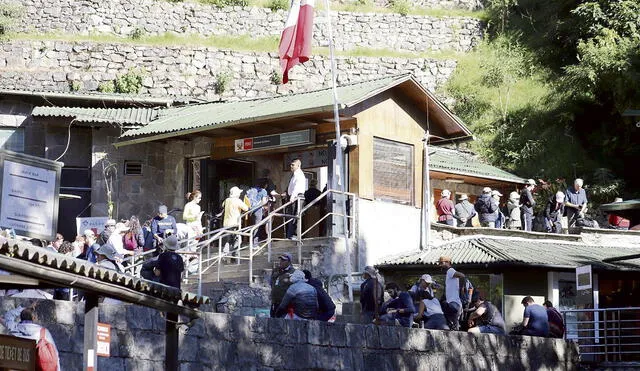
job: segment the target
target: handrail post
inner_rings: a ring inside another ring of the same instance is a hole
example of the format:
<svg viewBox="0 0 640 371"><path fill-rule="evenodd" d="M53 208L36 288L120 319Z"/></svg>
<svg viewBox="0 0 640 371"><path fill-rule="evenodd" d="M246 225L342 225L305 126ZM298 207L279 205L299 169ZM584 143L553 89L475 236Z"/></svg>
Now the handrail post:
<svg viewBox="0 0 640 371"><path fill-rule="evenodd" d="M252 282L253 270L253 238L249 238L249 284L253 283Z"/></svg>
<svg viewBox="0 0 640 371"><path fill-rule="evenodd" d="M297 210L296 208L297 214L296 216L297 220L297 236L298 258L298 264L302 265L302 199L298 197L296 200L297 206Z"/></svg>
<svg viewBox="0 0 640 371"><path fill-rule="evenodd" d="M220 274L222 258L222 238L219 237L218 240L218 260L217 265L218 263L217 276L217 282L221 281L220 280Z"/></svg>
<svg viewBox="0 0 640 371"><path fill-rule="evenodd" d="M267 223L267 239L268 255L267 253L268 262L271 263L272 259L272 233L273 221L273 217L270 217Z"/></svg>
<svg viewBox="0 0 640 371"><path fill-rule="evenodd" d="M608 362L608 339L607 334L608 330L607 321L607 311L604 311L604 333L605 353L605 362Z"/></svg>
<svg viewBox="0 0 640 371"><path fill-rule="evenodd" d="M198 296L202 296L202 250L201 248L199 252L198 263Z"/></svg>

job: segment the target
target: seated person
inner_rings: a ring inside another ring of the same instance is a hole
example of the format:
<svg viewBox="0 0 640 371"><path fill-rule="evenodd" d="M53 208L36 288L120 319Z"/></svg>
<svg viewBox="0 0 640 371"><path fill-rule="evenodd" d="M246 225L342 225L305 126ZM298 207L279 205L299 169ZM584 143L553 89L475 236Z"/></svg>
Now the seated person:
<svg viewBox="0 0 640 371"><path fill-rule="evenodd" d="M565 330L565 327L563 318L559 311L553 307L553 303L547 300L542 304L546 309L548 317L549 329L549 337L558 338L563 338Z"/></svg>
<svg viewBox="0 0 640 371"><path fill-rule="evenodd" d="M435 298L425 290L422 294L422 298L419 305L418 313L415 319L416 322L424 321L424 328L428 329L445 330L449 330L449 326L447 325L447 321L445 317L439 300Z"/></svg>
<svg viewBox="0 0 640 371"><path fill-rule="evenodd" d="M521 335L537 336L546 337L549 335L549 327L547 311L543 306L535 303L532 297L528 296L523 299L521 303L525 307L522 324L523 328Z"/></svg>
<svg viewBox="0 0 640 371"><path fill-rule="evenodd" d="M390 300L384 303L380 311L381 314L380 319L380 323L395 324L396 319L403 327L410 327L413 321L413 317L415 313L415 307L409 293L400 290L400 288L395 282L390 282L385 285L385 291L391 296Z"/></svg>
<svg viewBox="0 0 640 371"><path fill-rule="evenodd" d="M490 302L485 300L480 294L473 304L476 309L470 315L468 321L469 328L468 332L473 333L488 333L504 335L505 333L505 322L500 312L496 306Z"/></svg>

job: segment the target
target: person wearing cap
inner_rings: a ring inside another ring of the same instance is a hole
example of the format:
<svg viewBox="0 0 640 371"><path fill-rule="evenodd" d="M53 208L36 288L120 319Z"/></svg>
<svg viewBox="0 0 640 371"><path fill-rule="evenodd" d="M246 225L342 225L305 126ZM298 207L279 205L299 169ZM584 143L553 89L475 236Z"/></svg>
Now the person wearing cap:
<svg viewBox="0 0 640 371"><path fill-rule="evenodd" d="M462 302L460 298L460 279L464 279L466 278L464 274L455 270L451 264L451 258L447 256L441 256L438 261L438 265L444 270L446 270L445 287L445 296L446 300L442 304L442 309L451 329L456 331L459 327L459 318L462 313Z"/></svg>
<svg viewBox="0 0 640 371"><path fill-rule="evenodd" d="M543 306L536 304L531 296L527 296L520 302L525 308L523 315L523 320L522 325L523 329L520 334L523 335L547 337L549 333L548 315L546 310Z"/></svg>
<svg viewBox="0 0 640 371"><path fill-rule="evenodd" d="M495 213L494 211L495 217L495 222L494 226L495 228L500 229L504 228L505 220L505 219L504 215L500 209L500 199L503 195L497 190L492 190L491 195L492 200L496 209Z"/></svg>
<svg viewBox="0 0 640 371"><path fill-rule="evenodd" d="M454 203L450 200L451 192L446 189L441 192L441 199L437 201L436 205L436 209L438 214L438 223L455 226L455 221L453 216L454 208Z"/></svg>
<svg viewBox="0 0 640 371"><path fill-rule="evenodd" d="M497 208L495 203L491 195L492 190L488 187L484 187L481 195L479 195L474 206L474 207L478 214L480 224L483 227L495 228L496 212Z"/></svg>
<svg viewBox="0 0 640 371"><path fill-rule="evenodd" d="M391 299L383 304L380 310L380 322L383 324L395 324L397 320L399 324L404 327L411 327L416 310L412 298L410 294L400 289L399 285L394 282L390 282L385 285L385 290L389 295Z"/></svg>
<svg viewBox="0 0 640 371"><path fill-rule="evenodd" d="M434 288L438 289L441 287L433 281L431 275L427 274L423 274L419 279L417 283L412 286L409 290L409 292L413 297L416 302L418 302L421 300L423 292L428 292L430 296L434 297Z"/></svg>
<svg viewBox="0 0 640 371"><path fill-rule="evenodd" d="M364 280L360 287L361 319L361 323L366 324L370 324L373 320L377 318L378 311L382 304L384 299L384 291L377 272L373 266L366 266L363 275Z"/></svg>
<svg viewBox="0 0 640 371"><path fill-rule="evenodd" d="M242 213L248 211L249 207L239 198L243 190L236 186L230 188L229 197L225 199L222 205L224 210L223 225L224 228L230 228L235 229L241 227L241 219ZM224 239L223 243L224 245L223 250L225 255L235 251L241 246L241 235L229 234ZM232 248L229 247L233 244Z"/></svg>
<svg viewBox="0 0 640 371"><path fill-rule="evenodd" d="M115 230L116 222L114 219L108 219L105 224L103 230L102 230L97 238L97 243L101 246L105 244L108 240L113 231Z"/></svg>
<svg viewBox="0 0 640 371"><path fill-rule="evenodd" d="M108 242L115 248L117 253L122 256L129 255L133 254L133 251L129 251L124 248L124 238L125 234L129 231L129 227L125 223L118 222L115 227L108 240Z"/></svg>
<svg viewBox="0 0 640 371"><path fill-rule="evenodd" d="M177 229L176 221L174 217L168 214L167 205L160 205L158 208L158 214L152 219L151 226L151 232L155 241L155 245L157 249L162 245L164 239L171 233L176 233Z"/></svg>
<svg viewBox="0 0 640 371"><path fill-rule="evenodd" d="M532 193L537 183L532 179L527 179L525 185L520 194L521 216L521 222L523 231L532 231L533 221L534 207L536 203L533 197Z"/></svg>
<svg viewBox="0 0 640 371"><path fill-rule="evenodd" d="M568 221L568 226L571 227L575 226L576 222L579 218L583 218L587 210L587 201L588 203L586 192L583 187L583 179L577 178L574 182L574 186L567 189L566 194L565 204Z"/></svg>
<svg viewBox="0 0 640 371"><path fill-rule="evenodd" d="M178 248L178 240L176 235L171 235L164 239L163 247L164 251L157 257L156 274L159 278L160 283L180 289L181 287L181 276L184 269L184 262L181 256L175 252Z"/></svg>
<svg viewBox="0 0 640 371"><path fill-rule="evenodd" d="M288 202L300 198L304 199L304 193L307 187L306 178L301 168L301 160L296 158L291 161L290 168L292 175L288 185L287 192L282 194L283 202ZM297 232L297 218L290 218L287 224L286 231L286 237L290 239L296 238L294 236ZM294 202L291 206L288 207L286 213L290 215L297 215L298 209L298 203Z"/></svg>
<svg viewBox="0 0 640 371"><path fill-rule="evenodd" d="M291 284L290 279L291 274L295 271L295 269L292 264L292 255L289 253L285 253L279 256L279 266L273 270L270 281L271 291L271 317L275 317L276 310L279 306L288 288Z"/></svg>
<svg viewBox="0 0 640 371"><path fill-rule="evenodd" d="M295 270L290 276L290 284L285 293L282 300L276 309L275 314L276 317L294 320L311 320L315 319L319 308L316 289L312 286L306 283L305 274L299 270Z"/></svg>
<svg viewBox="0 0 640 371"><path fill-rule="evenodd" d="M489 301L484 300L483 295L479 295L473 304L475 309L469 316L468 321L468 332L477 334L482 333L489 333L503 335L506 333L506 328L504 320L498 308L494 304Z"/></svg>
<svg viewBox="0 0 640 371"><path fill-rule="evenodd" d="M565 206L564 205L565 197L564 192L558 191L555 195L551 196L546 205L544 213L546 230L549 233L562 233L562 217L564 213Z"/></svg>
<svg viewBox="0 0 640 371"><path fill-rule="evenodd" d="M623 230L628 230L630 226L630 221L627 219L619 216L613 213L609 213L608 220L609 228ZM617 197L614 199L614 203L623 202L623 200L621 197Z"/></svg>
<svg viewBox="0 0 640 371"><path fill-rule="evenodd" d="M474 207L468 200L467 194L461 194L459 197L459 202L455 205L454 210L454 217L457 221L457 227L472 227L472 220L477 214L477 213Z"/></svg>
<svg viewBox="0 0 640 371"><path fill-rule="evenodd" d="M507 203L508 219L507 224L507 228L514 230L521 229L522 225L521 220L520 195L514 191L509 194L509 198Z"/></svg>

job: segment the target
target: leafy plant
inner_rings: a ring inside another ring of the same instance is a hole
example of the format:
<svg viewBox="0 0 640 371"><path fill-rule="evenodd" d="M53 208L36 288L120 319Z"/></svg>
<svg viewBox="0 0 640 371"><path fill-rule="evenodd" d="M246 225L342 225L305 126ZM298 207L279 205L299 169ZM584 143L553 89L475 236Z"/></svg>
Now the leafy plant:
<svg viewBox="0 0 640 371"><path fill-rule="evenodd" d="M0 3L0 39L4 39L11 30L17 19L21 17L22 13L22 8L19 4L5 3Z"/></svg>
<svg viewBox="0 0 640 371"><path fill-rule="evenodd" d="M72 92L76 92L82 89L82 82L75 80L72 81L69 81L69 87Z"/></svg>
<svg viewBox="0 0 640 371"><path fill-rule="evenodd" d="M115 85L114 81L107 81L99 84L97 89L99 92L106 93L114 93L115 91Z"/></svg>
<svg viewBox="0 0 640 371"><path fill-rule="evenodd" d="M222 72L222 73L217 74L216 79L214 86L215 92L220 95L224 93L226 91L231 80L231 76L230 74L226 72Z"/></svg>
<svg viewBox="0 0 640 371"><path fill-rule="evenodd" d="M116 93L131 94L138 94L142 87L142 74L137 70L131 70L125 74L116 77L114 84Z"/></svg>
<svg viewBox="0 0 640 371"><path fill-rule="evenodd" d="M404 16L408 15L411 10L411 5L408 0L390 0L389 2L389 6L392 11L396 13L398 13Z"/></svg>
<svg viewBox="0 0 640 371"><path fill-rule="evenodd" d="M209 4L219 8L228 7L238 6L241 7L247 7L249 4L249 0L198 0L202 3L205 4Z"/></svg>
<svg viewBox="0 0 640 371"><path fill-rule="evenodd" d="M287 0L269 0L267 4L267 8L271 9L274 13L275 12L279 10L287 10L289 7L289 1Z"/></svg>
<svg viewBox="0 0 640 371"><path fill-rule="evenodd" d="M280 73L274 70L270 75L270 80L272 84L277 85L281 84L282 82L282 77Z"/></svg>
<svg viewBox="0 0 640 371"><path fill-rule="evenodd" d="M134 31L130 34L130 38L133 40L140 40L143 36L145 31L140 28L137 28L133 30Z"/></svg>

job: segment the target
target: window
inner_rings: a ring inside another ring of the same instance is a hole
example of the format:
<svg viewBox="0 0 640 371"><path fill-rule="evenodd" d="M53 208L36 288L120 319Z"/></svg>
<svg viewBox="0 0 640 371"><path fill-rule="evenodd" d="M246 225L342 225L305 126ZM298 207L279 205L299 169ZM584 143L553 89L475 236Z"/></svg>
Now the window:
<svg viewBox="0 0 640 371"><path fill-rule="evenodd" d="M374 138L373 168L374 198L376 199L409 205L414 204L414 172L413 149L412 145L396 142L379 138Z"/></svg>
<svg viewBox="0 0 640 371"><path fill-rule="evenodd" d="M136 161L125 161L124 166L124 174L127 175L139 176L143 175L142 170L142 162Z"/></svg>
<svg viewBox="0 0 640 371"><path fill-rule="evenodd" d="M0 128L0 149L3 149L21 153L25 152L24 151L24 130L21 128Z"/></svg>

